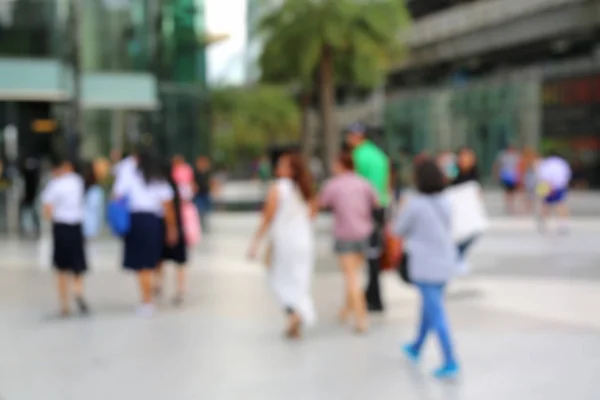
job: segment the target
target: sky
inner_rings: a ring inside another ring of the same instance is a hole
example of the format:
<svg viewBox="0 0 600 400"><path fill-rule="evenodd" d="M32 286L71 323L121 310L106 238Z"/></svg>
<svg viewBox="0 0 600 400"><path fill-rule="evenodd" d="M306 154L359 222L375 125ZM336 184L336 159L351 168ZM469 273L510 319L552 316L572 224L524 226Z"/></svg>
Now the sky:
<svg viewBox="0 0 600 400"><path fill-rule="evenodd" d="M204 0L205 6L205 19L208 32L212 34L228 34L229 38L219 43L209 46L207 53L207 64L208 80L211 85L232 84L242 84L245 80L245 53L247 37L246 0Z"/></svg>

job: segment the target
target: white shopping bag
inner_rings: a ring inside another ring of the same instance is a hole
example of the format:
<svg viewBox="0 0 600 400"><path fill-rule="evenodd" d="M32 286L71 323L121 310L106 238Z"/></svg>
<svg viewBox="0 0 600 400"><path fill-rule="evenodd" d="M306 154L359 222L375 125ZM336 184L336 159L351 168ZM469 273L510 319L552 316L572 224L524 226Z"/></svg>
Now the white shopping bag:
<svg viewBox="0 0 600 400"><path fill-rule="evenodd" d="M457 244L462 242L484 232L488 226L488 219L481 193L481 186L476 182L468 182L458 185L449 187L445 192L450 202L452 211L452 237Z"/></svg>

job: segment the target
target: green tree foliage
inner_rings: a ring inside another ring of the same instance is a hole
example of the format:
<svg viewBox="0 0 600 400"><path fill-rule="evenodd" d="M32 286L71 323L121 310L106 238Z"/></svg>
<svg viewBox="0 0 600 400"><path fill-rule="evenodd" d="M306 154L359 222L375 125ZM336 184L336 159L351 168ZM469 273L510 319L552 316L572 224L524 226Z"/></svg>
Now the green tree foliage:
<svg viewBox="0 0 600 400"><path fill-rule="evenodd" d="M214 144L217 154L221 154L221 158L230 166L236 164L240 161L248 161L261 155L269 145L288 142L298 140L300 128L300 113L298 107L286 89L278 86L258 86L250 88L238 88L228 87L217 89L212 94Z"/></svg>
<svg viewBox="0 0 600 400"><path fill-rule="evenodd" d="M345 84L364 87L373 87L383 82L387 68L403 54L398 39L399 33L409 22L408 14L401 0L285 0L281 6L276 8L261 20L259 32L267 39L260 60L264 81L296 83L303 88L318 88L322 126L327 152L330 159L336 154L340 143L339 134L332 121L335 105L335 85Z"/></svg>

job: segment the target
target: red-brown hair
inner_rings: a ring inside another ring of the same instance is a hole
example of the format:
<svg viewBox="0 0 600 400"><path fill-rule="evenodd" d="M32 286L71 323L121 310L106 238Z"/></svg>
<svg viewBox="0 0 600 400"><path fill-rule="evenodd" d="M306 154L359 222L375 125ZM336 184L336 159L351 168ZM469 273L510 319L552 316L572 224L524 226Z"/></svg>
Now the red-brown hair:
<svg viewBox="0 0 600 400"><path fill-rule="evenodd" d="M286 154L292 174L291 178L297 185L305 201L311 201L314 197L314 189L312 176L305 160L299 153L295 153Z"/></svg>
<svg viewBox="0 0 600 400"><path fill-rule="evenodd" d="M354 171L355 169L355 164L352 156L350 152L343 152L339 155L338 160L339 163L345 170L350 171Z"/></svg>

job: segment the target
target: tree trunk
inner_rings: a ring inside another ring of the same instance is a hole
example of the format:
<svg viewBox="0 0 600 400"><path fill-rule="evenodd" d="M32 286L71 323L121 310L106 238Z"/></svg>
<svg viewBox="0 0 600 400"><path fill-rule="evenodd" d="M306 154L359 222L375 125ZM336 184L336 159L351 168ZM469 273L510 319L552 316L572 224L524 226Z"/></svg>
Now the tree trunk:
<svg viewBox="0 0 600 400"><path fill-rule="evenodd" d="M301 128L301 150L304 157L308 160L312 157L313 149L314 148L313 141L311 134L309 121L310 117L309 113L310 109L310 91L303 91L300 95Z"/></svg>
<svg viewBox="0 0 600 400"><path fill-rule="evenodd" d="M331 163L337 155L340 146L339 139L339 133L335 127L334 119L335 105L335 88L333 62L334 62L332 49L328 46L323 47L320 63L320 101L321 127L323 135L325 148L325 158L324 163L326 167L326 171L331 171Z"/></svg>

